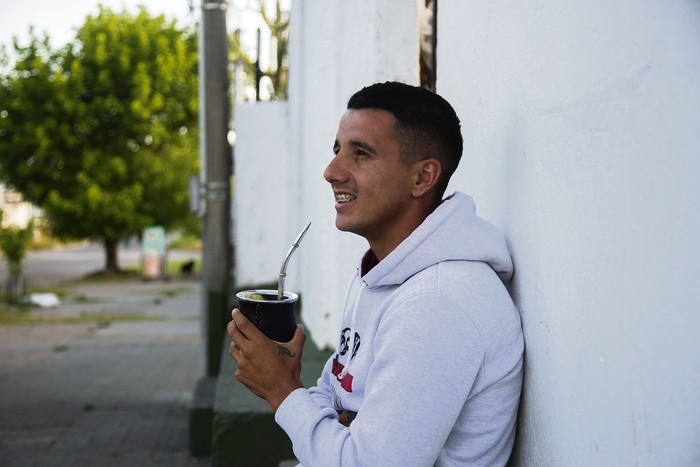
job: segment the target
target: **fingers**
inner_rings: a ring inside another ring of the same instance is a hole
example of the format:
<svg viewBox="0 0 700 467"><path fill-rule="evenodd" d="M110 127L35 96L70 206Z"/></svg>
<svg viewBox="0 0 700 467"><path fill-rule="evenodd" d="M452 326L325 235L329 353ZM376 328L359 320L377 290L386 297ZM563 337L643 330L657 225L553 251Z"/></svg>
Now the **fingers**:
<svg viewBox="0 0 700 467"><path fill-rule="evenodd" d="M349 427L357 416L357 412L346 411L344 411L339 414L339 417L338 422L347 427Z"/></svg>
<svg viewBox="0 0 700 467"><path fill-rule="evenodd" d="M238 364L238 358L240 357L241 353L241 349L232 341L229 346L229 354Z"/></svg>
<svg viewBox="0 0 700 467"><path fill-rule="evenodd" d="M232 320L229 324L229 326L233 325L236 329L238 335L242 336L244 339L249 340L256 337L256 334L261 334L261 332L242 314L238 308L234 308L231 314ZM233 339L233 336L229 330L229 334ZM237 343L240 345L240 342Z"/></svg>
<svg viewBox="0 0 700 467"><path fill-rule="evenodd" d="M245 334L240 330L238 323L237 324L234 318L227 325L227 332L232 341L240 340L246 338ZM234 308L234 312L236 311ZM233 312L232 315L233 317Z"/></svg>
<svg viewBox="0 0 700 467"><path fill-rule="evenodd" d="M292 340L288 342L279 342L273 341L266 336L251 322L242 314L238 308L234 308L231 313L232 319L227 325L227 332L231 340L229 348L229 353L234 360L238 363L239 359L249 350L256 348L261 349L260 345L269 347L273 343L277 344L273 348L277 349L282 348L291 351L291 355L299 355L299 359L303 352L306 336L303 325L299 323L295 330Z"/></svg>
<svg viewBox="0 0 700 467"><path fill-rule="evenodd" d="M227 325L227 332L231 340L229 347L229 354L237 363L243 352L240 346L244 344L248 339L246 335L240 330L239 326L234 317L239 315L245 319L245 318L236 308L232 312L232 320Z"/></svg>
<svg viewBox="0 0 700 467"><path fill-rule="evenodd" d="M289 344L294 347L299 349L300 351L303 350L306 338L305 330L303 324L298 324L296 328L292 339Z"/></svg>

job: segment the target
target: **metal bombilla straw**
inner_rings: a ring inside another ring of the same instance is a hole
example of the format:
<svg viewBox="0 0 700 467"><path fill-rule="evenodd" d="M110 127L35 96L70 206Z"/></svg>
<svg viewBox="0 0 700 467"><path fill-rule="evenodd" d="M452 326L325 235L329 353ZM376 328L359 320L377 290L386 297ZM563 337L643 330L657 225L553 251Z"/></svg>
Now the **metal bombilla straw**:
<svg viewBox="0 0 700 467"><path fill-rule="evenodd" d="M286 275L286 271L288 263L294 251L298 248L301 241L311 225L310 221L305 228L301 232L293 243L286 256L281 266L279 274L278 285L278 292L277 299L281 301L284 297L284 283Z"/></svg>

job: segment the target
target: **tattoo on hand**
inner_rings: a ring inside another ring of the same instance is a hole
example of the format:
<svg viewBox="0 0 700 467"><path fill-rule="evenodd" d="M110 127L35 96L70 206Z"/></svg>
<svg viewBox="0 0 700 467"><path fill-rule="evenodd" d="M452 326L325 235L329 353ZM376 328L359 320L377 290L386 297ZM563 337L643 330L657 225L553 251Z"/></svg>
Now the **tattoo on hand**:
<svg viewBox="0 0 700 467"><path fill-rule="evenodd" d="M278 346L278 355L285 356L294 357L296 356L296 352L292 352L287 348L283 346Z"/></svg>

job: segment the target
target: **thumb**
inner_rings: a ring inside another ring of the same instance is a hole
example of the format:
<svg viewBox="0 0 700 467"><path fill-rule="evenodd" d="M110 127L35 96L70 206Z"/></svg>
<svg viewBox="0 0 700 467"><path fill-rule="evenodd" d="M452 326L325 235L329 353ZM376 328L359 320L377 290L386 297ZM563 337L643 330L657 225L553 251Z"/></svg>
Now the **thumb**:
<svg viewBox="0 0 700 467"><path fill-rule="evenodd" d="M306 335L304 325L300 323L301 324L297 324L292 340L290 341L290 345L294 346L294 347L299 349L300 353L302 351L306 340Z"/></svg>

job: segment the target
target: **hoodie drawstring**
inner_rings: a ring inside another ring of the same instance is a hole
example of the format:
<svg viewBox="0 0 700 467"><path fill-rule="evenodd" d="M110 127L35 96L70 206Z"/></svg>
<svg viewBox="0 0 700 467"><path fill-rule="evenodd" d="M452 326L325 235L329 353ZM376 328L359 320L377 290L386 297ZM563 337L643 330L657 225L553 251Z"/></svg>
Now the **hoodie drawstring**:
<svg viewBox="0 0 700 467"><path fill-rule="evenodd" d="M355 342L354 336L353 334L355 329L357 313L362 292L366 287L365 281L360 280L360 287L356 296L351 316L351 321L348 346L348 356L346 360L344 368L338 376L338 380L342 380L348 372L353 359L353 353ZM359 276L359 269L354 275L347 290L345 302L343 308L345 310L349 302L350 295L356 278Z"/></svg>

